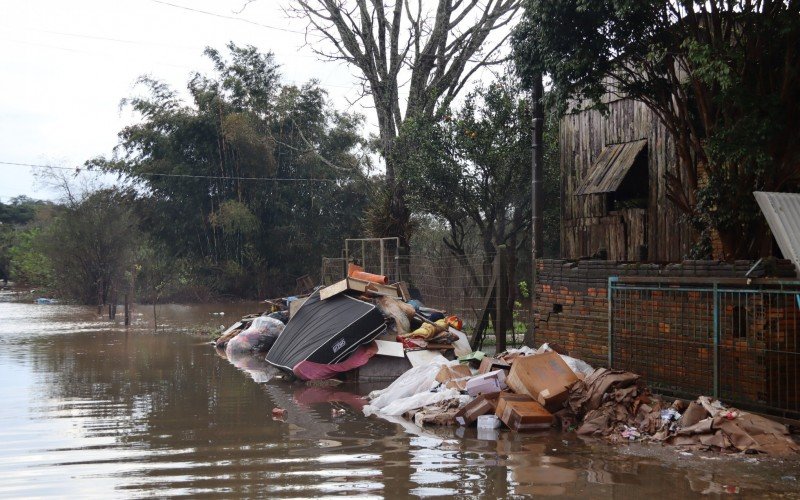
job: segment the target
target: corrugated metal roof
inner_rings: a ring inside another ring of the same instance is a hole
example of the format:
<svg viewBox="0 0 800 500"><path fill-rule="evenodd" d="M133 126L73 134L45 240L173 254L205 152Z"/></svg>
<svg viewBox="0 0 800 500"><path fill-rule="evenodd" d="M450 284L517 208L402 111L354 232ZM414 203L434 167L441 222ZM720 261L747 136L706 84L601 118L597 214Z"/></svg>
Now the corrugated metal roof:
<svg viewBox="0 0 800 500"><path fill-rule="evenodd" d="M766 219L784 257L793 261L797 272L800 273L800 193L754 192L755 197Z"/></svg>
<svg viewBox="0 0 800 500"><path fill-rule="evenodd" d="M646 138L634 141L606 146L595 161L591 172L578 189L576 195L599 194L613 192L617 190L639 154L647 144Z"/></svg>

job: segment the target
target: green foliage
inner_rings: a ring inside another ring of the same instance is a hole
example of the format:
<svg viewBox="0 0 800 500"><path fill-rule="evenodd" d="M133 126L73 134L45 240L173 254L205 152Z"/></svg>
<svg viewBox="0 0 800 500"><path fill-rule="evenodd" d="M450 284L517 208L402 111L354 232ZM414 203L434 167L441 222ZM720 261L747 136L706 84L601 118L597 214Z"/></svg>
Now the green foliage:
<svg viewBox="0 0 800 500"><path fill-rule="evenodd" d="M408 119L397 143L404 156L402 176L405 180L408 199L416 211L429 214L446 223L449 233L444 238L445 244L456 254L484 252L490 257L498 244L510 244L518 251L529 247L531 168L530 163L531 119L527 100L512 78L504 78L468 94L463 108L455 112L444 112L440 120ZM557 256L559 247L559 176L557 136L557 119L546 120L544 139L545 256Z"/></svg>
<svg viewBox="0 0 800 500"><path fill-rule="evenodd" d="M121 130L113 159L95 159L90 165L118 174L147 195L136 200L136 211L161 250L173 260L184 259L196 279L194 286L203 285L214 293L261 296L282 293L293 288L295 279L318 268L323 255L337 254L343 238L359 235L362 211L372 191L372 182L364 175L360 151L365 147L360 137L361 117L331 110L325 92L313 81L300 87L281 84L279 69L271 53L261 54L254 48L229 44L227 56L211 48L205 51L215 67L213 75L194 74L188 85L190 100L186 103L164 84L150 78L139 79L145 94L124 100L123 104L139 114L142 120ZM171 175L189 175L193 178L176 178Z"/></svg>
<svg viewBox="0 0 800 500"><path fill-rule="evenodd" d="M46 218L48 211L52 209L52 203L21 196L10 199L8 204L0 203L0 280L10 280L29 286L47 286L50 282L50 263L41 253L36 244L38 236L41 231L41 222L36 220Z"/></svg>
<svg viewBox="0 0 800 500"><path fill-rule="evenodd" d="M122 290L124 273L133 265L136 251L141 241L138 231L138 220L133 211L131 201L133 194L113 189L104 189L87 194L84 198L64 206L36 238L38 248L51 264L54 288L63 296L86 304L104 303L113 298L115 290Z"/></svg>
<svg viewBox="0 0 800 500"><path fill-rule="evenodd" d="M40 249L40 239L42 231L40 227L32 227L27 229L15 231L12 242L8 250L9 262L9 277L17 283L39 287L49 287L52 283L52 264L49 258Z"/></svg>
<svg viewBox="0 0 800 500"><path fill-rule="evenodd" d="M407 181L409 201L413 207L447 221L451 232L444 242L455 252L463 252L471 222L479 230L482 249L492 255L497 245L504 244L515 235L526 229L530 222L530 140L529 121L526 104L506 79L469 93L462 109L452 114L445 114L439 122L422 118L407 119L398 142L398 150L407 155L403 165L402 177Z"/></svg>
<svg viewBox="0 0 800 500"><path fill-rule="evenodd" d="M720 0L683 2L664 0L579 2L564 0L526 0L523 20L514 31L514 49L519 73L525 81L538 71L548 73L562 111L588 106L605 108L601 98L606 91L635 98L647 104L666 126L675 141L680 168L666 176L668 198L693 222L700 234L700 254L709 249L710 235L715 231L721 238L726 258L754 257L767 251L764 224L751 192L756 190L795 191L800 189L800 6L795 2L761 2Z"/></svg>

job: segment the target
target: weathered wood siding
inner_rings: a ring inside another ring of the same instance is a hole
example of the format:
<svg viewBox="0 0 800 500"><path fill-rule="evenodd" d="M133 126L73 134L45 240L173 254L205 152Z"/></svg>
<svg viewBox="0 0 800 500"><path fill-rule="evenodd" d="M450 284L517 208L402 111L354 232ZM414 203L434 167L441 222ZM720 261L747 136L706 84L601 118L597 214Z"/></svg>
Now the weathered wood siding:
<svg viewBox="0 0 800 500"><path fill-rule="evenodd" d="M649 261L662 262L678 261L685 258L692 243L691 229L673 204L667 200L664 177L666 172L675 172L677 164L673 141L655 115L643 103L627 99L609 102L609 113L604 115L597 111L586 111L565 115L560 124L560 155L562 179L561 192L561 245L563 258L578 258L592 255L602 248L606 249L610 260L638 260L638 245L646 241ZM636 209L628 209L607 213L605 196L600 194L581 196L575 194L584 179L590 174L592 165L605 145L632 141L646 138L650 196L646 213Z"/></svg>

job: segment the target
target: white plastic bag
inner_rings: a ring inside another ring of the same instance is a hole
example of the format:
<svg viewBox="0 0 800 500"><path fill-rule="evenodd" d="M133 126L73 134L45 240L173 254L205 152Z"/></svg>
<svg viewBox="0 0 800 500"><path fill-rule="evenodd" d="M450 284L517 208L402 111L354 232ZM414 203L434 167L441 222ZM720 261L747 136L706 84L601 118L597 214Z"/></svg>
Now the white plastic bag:
<svg viewBox="0 0 800 500"><path fill-rule="evenodd" d="M229 356L236 355L259 352L267 352L281 333L285 325L277 319L265 316L259 316L253 320L250 326L229 341L226 347L226 352Z"/></svg>
<svg viewBox="0 0 800 500"><path fill-rule="evenodd" d="M579 359L573 358L569 356L564 355L560 355L565 362L572 370L576 375L581 374L585 377L589 375L594 372L594 368L587 363Z"/></svg>

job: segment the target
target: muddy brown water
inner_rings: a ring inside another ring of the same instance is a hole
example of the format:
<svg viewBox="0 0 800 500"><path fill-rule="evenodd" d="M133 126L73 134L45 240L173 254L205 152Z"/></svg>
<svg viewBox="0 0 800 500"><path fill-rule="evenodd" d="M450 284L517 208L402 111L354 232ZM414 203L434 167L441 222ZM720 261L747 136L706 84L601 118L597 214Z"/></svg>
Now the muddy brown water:
<svg viewBox="0 0 800 500"><path fill-rule="evenodd" d="M613 446L554 431L528 435L500 432L478 434L476 429L419 429L408 422L363 417L361 395L376 387L313 388L284 381L259 358L228 361L200 339L185 332L199 325L219 327L256 308L254 304L223 304L159 307L160 331L153 334L150 308L142 307L130 329L97 316L95 308L6 302L0 295L0 497L116 498L121 497L284 497L319 498L329 496L376 497L517 497L553 495L580 498L656 498L737 493L748 496L800 497L800 462L683 453L651 445ZM271 412L275 406L289 410L285 421L273 420Z"/></svg>

